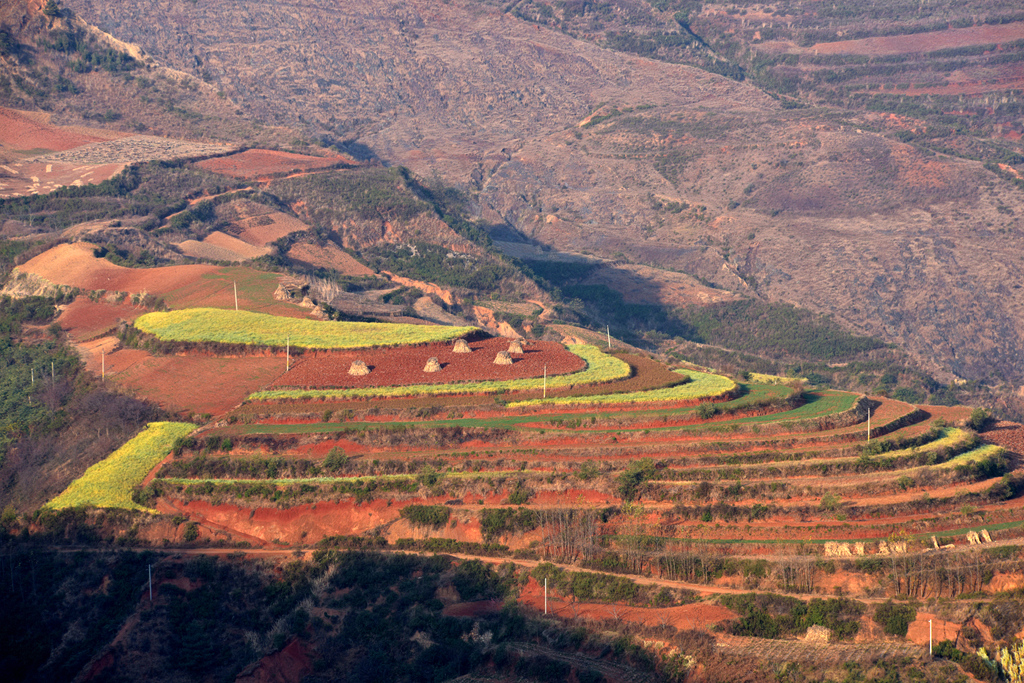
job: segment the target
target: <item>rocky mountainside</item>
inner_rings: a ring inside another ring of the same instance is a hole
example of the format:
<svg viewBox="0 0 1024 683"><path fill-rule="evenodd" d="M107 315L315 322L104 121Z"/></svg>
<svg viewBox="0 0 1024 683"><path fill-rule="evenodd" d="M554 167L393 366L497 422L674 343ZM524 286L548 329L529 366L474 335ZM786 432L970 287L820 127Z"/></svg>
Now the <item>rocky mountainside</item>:
<svg viewBox="0 0 1024 683"><path fill-rule="evenodd" d="M276 125L296 127L430 177L434 175L476 190L482 218L506 228L494 235L518 255L545 259L555 252L587 253L633 269L644 264L644 277L678 279L678 270L714 287L829 313L851 330L900 344L938 376L1024 381L1020 218L1024 196L1012 181L1013 165L994 173L981 162L935 152L894 131L891 114L824 106L795 108L757 87L693 68L602 47L594 37L528 21L493 5L464 1L411 0L400 3L372 0L360 3L145 0L127 6L105 0L68 0L67 6L104 31L143 50L155 62L195 76L219 92L245 116Z"/></svg>

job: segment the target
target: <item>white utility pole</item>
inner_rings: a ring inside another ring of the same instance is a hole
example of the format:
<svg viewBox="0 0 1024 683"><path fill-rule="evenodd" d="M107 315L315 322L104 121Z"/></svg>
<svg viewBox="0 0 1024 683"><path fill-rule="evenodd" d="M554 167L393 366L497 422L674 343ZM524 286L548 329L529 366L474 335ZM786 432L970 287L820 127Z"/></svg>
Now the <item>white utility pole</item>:
<svg viewBox="0 0 1024 683"><path fill-rule="evenodd" d="M101 350L101 376L103 381L105 381L105 352Z"/></svg>
<svg viewBox="0 0 1024 683"><path fill-rule="evenodd" d="M869 403L868 407L867 420L867 442L870 443L871 435L871 408Z"/></svg>
<svg viewBox="0 0 1024 683"><path fill-rule="evenodd" d="M235 310L238 311L237 285L237 282L234 282L233 281Z"/></svg>
<svg viewBox="0 0 1024 683"><path fill-rule="evenodd" d="M543 391L543 398L546 398L546 363L544 366L544 372Z"/></svg>
<svg viewBox="0 0 1024 683"><path fill-rule="evenodd" d="M609 350L611 348L610 331L610 326L606 325L607 341L607 346Z"/></svg>
<svg viewBox="0 0 1024 683"><path fill-rule="evenodd" d="M933 620L929 619L929 655L931 658L933 654L932 639L932 621Z"/></svg>
<svg viewBox="0 0 1024 683"><path fill-rule="evenodd" d="M286 337L286 372L288 372L290 368L290 335Z"/></svg>

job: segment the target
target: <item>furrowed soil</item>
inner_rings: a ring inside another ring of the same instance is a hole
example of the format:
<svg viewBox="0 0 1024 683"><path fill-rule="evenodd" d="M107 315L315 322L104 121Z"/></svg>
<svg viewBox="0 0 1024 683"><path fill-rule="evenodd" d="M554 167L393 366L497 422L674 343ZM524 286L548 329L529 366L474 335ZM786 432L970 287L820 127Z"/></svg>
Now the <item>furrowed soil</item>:
<svg viewBox="0 0 1024 683"><path fill-rule="evenodd" d="M280 151L261 149L253 149L231 155L202 161L196 164L205 170L238 178L263 178L290 173L298 173L315 169L321 169L342 164L352 163L352 158L343 156L317 157Z"/></svg>
<svg viewBox="0 0 1024 683"><path fill-rule="evenodd" d="M140 397L151 400L172 412L190 412L220 416L244 401L247 395L264 387L284 371L285 359L281 357L244 356L238 359L197 355L179 356L153 356L144 351L132 349L116 349L105 356L107 378ZM88 368L98 375L100 360L95 349L88 359Z"/></svg>
<svg viewBox="0 0 1024 683"><path fill-rule="evenodd" d="M551 376L580 371L585 368L585 362L560 344L540 341L530 342L525 346L523 354L512 354L513 365L494 365L496 353L509 349L509 340L499 337L468 342L472 353L452 353L453 344L441 343L389 349L369 349L332 353L320 352L304 355L287 374L275 381L274 387L342 388L399 386L417 384L468 381L498 381L543 376L545 366ZM352 376L347 373L354 360L363 360L371 370L368 376ZM424 366L431 357L437 358L441 366L440 372L424 373Z"/></svg>
<svg viewBox="0 0 1024 683"><path fill-rule="evenodd" d="M812 53L829 54L843 53L875 56L930 52L940 50L978 45L996 44L1024 39L1024 22L996 25L986 25L963 28L955 28L943 31L924 33L918 33L822 43L818 43L805 50Z"/></svg>

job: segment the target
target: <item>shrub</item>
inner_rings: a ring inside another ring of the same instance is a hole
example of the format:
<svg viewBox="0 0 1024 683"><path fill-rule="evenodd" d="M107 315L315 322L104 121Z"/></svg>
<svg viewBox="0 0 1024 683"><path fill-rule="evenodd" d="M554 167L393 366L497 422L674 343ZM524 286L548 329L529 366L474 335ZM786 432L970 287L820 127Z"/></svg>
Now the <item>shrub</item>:
<svg viewBox="0 0 1024 683"><path fill-rule="evenodd" d="M643 485L654 476L655 468L653 460L649 458L645 458L638 461L632 462L626 470L619 477L616 492L624 501L632 501L643 492Z"/></svg>
<svg viewBox="0 0 1024 683"><path fill-rule="evenodd" d="M509 508L493 508L482 510L480 514L481 532L486 541L490 541L510 532L523 532L535 529L540 523L539 516L536 511L521 507L517 509Z"/></svg>
<svg viewBox="0 0 1024 683"><path fill-rule="evenodd" d="M979 432L984 430L992 420L990 412L983 408L975 408L971 413L967 421L967 425L972 429Z"/></svg>
<svg viewBox="0 0 1024 683"><path fill-rule="evenodd" d="M416 526L421 526L437 528L443 527L450 519L450 509L443 505L410 505L403 508L400 512L400 516Z"/></svg>
<svg viewBox="0 0 1024 683"><path fill-rule="evenodd" d="M912 606L895 604L891 600L877 607L873 618L875 622L882 626L885 633L902 637L906 636L910 624L916 617L916 611Z"/></svg>

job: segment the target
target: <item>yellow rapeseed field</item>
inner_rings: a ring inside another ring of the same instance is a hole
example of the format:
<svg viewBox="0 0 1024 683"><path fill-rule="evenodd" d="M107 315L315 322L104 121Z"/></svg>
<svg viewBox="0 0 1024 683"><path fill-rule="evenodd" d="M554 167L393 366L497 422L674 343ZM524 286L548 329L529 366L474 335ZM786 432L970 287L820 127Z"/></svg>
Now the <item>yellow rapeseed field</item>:
<svg viewBox="0 0 1024 683"><path fill-rule="evenodd" d="M194 308L167 312L152 312L139 317L135 322L136 328L165 341L211 342L284 347L288 342L292 347L331 349L405 345L451 340L477 330L473 327L307 320L251 312L209 308Z"/></svg>
<svg viewBox="0 0 1024 683"><path fill-rule="evenodd" d="M107 508L144 509L131 499L132 490L143 481L147 473L161 461L171 450L175 440L192 432L197 426L191 423L153 422L143 431L102 461L90 467L61 494L44 506L54 509L84 506Z"/></svg>

